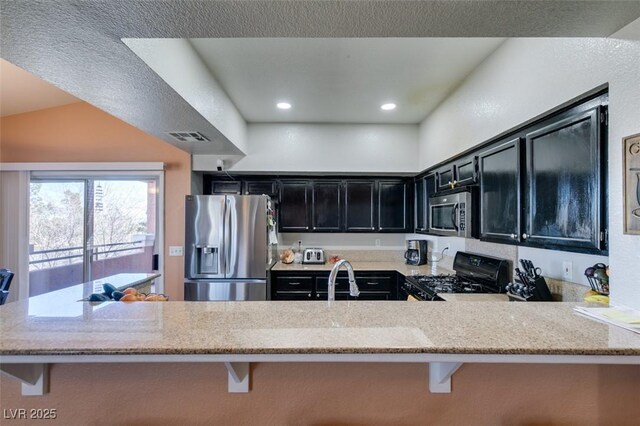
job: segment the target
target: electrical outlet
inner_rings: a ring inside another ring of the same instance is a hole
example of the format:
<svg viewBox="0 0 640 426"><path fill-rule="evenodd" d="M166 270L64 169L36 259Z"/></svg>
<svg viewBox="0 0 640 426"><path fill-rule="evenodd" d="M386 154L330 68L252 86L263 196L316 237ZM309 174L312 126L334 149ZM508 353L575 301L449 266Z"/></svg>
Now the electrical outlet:
<svg viewBox="0 0 640 426"><path fill-rule="evenodd" d="M573 267L572 262L568 261L563 261L562 265L563 269L563 278L564 280L571 281L573 277Z"/></svg>
<svg viewBox="0 0 640 426"><path fill-rule="evenodd" d="M169 256L183 256L183 247L181 246L169 246Z"/></svg>
<svg viewBox="0 0 640 426"><path fill-rule="evenodd" d="M377 247L381 245L381 240L379 239L375 239L375 246L377 246Z"/></svg>

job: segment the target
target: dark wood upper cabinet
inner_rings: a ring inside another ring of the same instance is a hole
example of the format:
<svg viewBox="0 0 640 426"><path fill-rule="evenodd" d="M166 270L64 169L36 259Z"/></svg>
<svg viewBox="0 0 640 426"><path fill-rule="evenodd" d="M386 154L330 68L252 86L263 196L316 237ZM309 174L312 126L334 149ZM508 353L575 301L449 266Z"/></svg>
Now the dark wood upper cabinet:
<svg viewBox="0 0 640 426"><path fill-rule="evenodd" d="M429 198L437 192L436 183L436 173L429 173L415 181L414 188L415 197L414 198L414 214L415 232L420 233L429 233Z"/></svg>
<svg viewBox="0 0 640 426"><path fill-rule="evenodd" d="M416 232L427 232L426 209L427 202L426 199L426 187L425 176L415 180L414 189L414 224Z"/></svg>
<svg viewBox="0 0 640 426"><path fill-rule="evenodd" d="M238 195L242 194L242 183L239 179L235 181L211 181L210 186L211 190L210 194L219 195L229 194L234 195Z"/></svg>
<svg viewBox="0 0 640 426"><path fill-rule="evenodd" d="M444 166L437 170L436 175L436 180L437 190L440 191L450 189L453 187L451 186L455 180L455 172L453 162Z"/></svg>
<svg viewBox="0 0 640 426"><path fill-rule="evenodd" d="M522 241L539 246L552 245L578 247L588 249L600 249L602 220L599 200L602 188L601 176L600 123L600 106L559 119L553 120L545 126L526 135L526 202L527 214Z"/></svg>
<svg viewBox="0 0 640 426"><path fill-rule="evenodd" d="M380 231L393 232L405 232L408 228L410 203L408 195L409 184L404 181L378 181L378 228Z"/></svg>
<svg viewBox="0 0 640 426"><path fill-rule="evenodd" d="M471 156L472 157L467 157L457 161L454 164L455 173L455 177L454 181L457 186L463 186L473 184L477 181L477 157Z"/></svg>
<svg viewBox="0 0 640 426"><path fill-rule="evenodd" d="M330 181L326 182L320 181L314 181L312 184L312 231L321 231L336 232L342 230L342 183L339 181Z"/></svg>
<svg viewBox="0 0 640 426"><path fill-rule="evenodd" d="M375 197L376 189L376 185L375 181L345 181L345 230L350 231L372 232L376 230L376 225L375 221L376 213L376 201Z"/></svg>
<svg viewBox="0 0 640 426"><path fill-rule="evenodd" d="M280 181L280 188L279 219L279 230L282 232L305 232L310 230L309 221L310 212L309 181L304 180L298 181Z"/></svg>
<svg viewBox="0 0 640 426"><path fill-rule="evenodd" d="M277 195L277 182L274 180L268 180L260 181L248 180L243 182L243 194L248 195L267 195L273 198Z"/></svg>
<svg viewBox="0 0 640 426"><path fill-rule="evenodd" d="M425 176L425 223L426 231L430 230L429 229L430 219L430 197L434 195L437 191L436 184L436 174L432 173Z"/></svg>
<svg viewBox="0 0 640 426"><path fill-rule="evenodd" d="M520 198L521 194L520 179L520 137L506 142L500 142L492 148L479 154L480 186L479 192L480 214L480 238L489 241L514 243L519 241L520 225Z"/></svg>
<svg viewBox="0 0 640 426"><path fill-rule="evenodd" d="M419 178L374 176L301 176L256 175L228 176L219 173L203 175L203 194L264 194L272 197L278 216L278 231L283 232L405 232L429 233L430 197L438 192L469 185L477 201L472 208L481 240L549 249L606 255L607 245L607 113L608 93L602 91L556 109L485 143L421 174Z"/></svg>

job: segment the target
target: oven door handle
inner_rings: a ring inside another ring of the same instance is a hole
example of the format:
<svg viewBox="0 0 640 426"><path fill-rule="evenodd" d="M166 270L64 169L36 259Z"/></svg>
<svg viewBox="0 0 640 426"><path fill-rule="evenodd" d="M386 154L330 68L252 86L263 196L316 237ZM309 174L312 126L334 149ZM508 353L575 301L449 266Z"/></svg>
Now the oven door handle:
<svg viewBox="0 0 640 426"><path fill-rule="evenodd" d="M457 212L459 204L460 203L456 203L454 206L454 207L451 214L451 218L452 224L455 229L456 233L457 232L459 231L457 217Z"/></svg>

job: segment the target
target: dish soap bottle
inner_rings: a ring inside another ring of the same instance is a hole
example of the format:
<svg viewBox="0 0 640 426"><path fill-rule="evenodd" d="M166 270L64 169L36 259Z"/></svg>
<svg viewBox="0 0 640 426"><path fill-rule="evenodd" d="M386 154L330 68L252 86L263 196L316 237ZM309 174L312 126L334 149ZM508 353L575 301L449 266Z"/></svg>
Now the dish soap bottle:
<svg viewBox="0 0 640 426"><path fill-rule="evenodd" d="M303 260L303 254L301 248L301 241L298 241L298 248L294 255L294 263L299 264L301 264Z"/></svg>

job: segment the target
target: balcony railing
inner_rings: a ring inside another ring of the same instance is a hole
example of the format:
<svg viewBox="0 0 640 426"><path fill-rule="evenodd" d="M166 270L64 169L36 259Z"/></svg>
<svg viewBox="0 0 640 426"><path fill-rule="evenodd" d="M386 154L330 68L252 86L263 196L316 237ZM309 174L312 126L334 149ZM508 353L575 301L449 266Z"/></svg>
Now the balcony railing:
<svg viewBox="0 0 640 426"><path fill-rule="evenodd" d="M33 296L78 284L84 281L83 247L67 247L58 249L38 250L30 253L29 294ZM91 261L91 277L95 279L124 272L150 272L152 268L153 245L147 245L144 241L113 243L93 246L90 251Z"/></svg>
<svg viewBox="0 0 640 426"><path fill-rule="evenodd" d="M46 269L54 267L73 263L82 262L83 254L83 247L78 246L76 247L69 247L53 249L32 251L30 254L30 270L41 269ZM144 241L137 241L133 242L121 242L98 245L94 245L90 251L93 261L111 257L124 256L143 252L145 248ZM32 265L40 265L49 262L49 265L44 267L32 267ZM70 261L72 259L80 259L76 262ZM61 262L65 260L69 260L69 262Z"/></svg>

